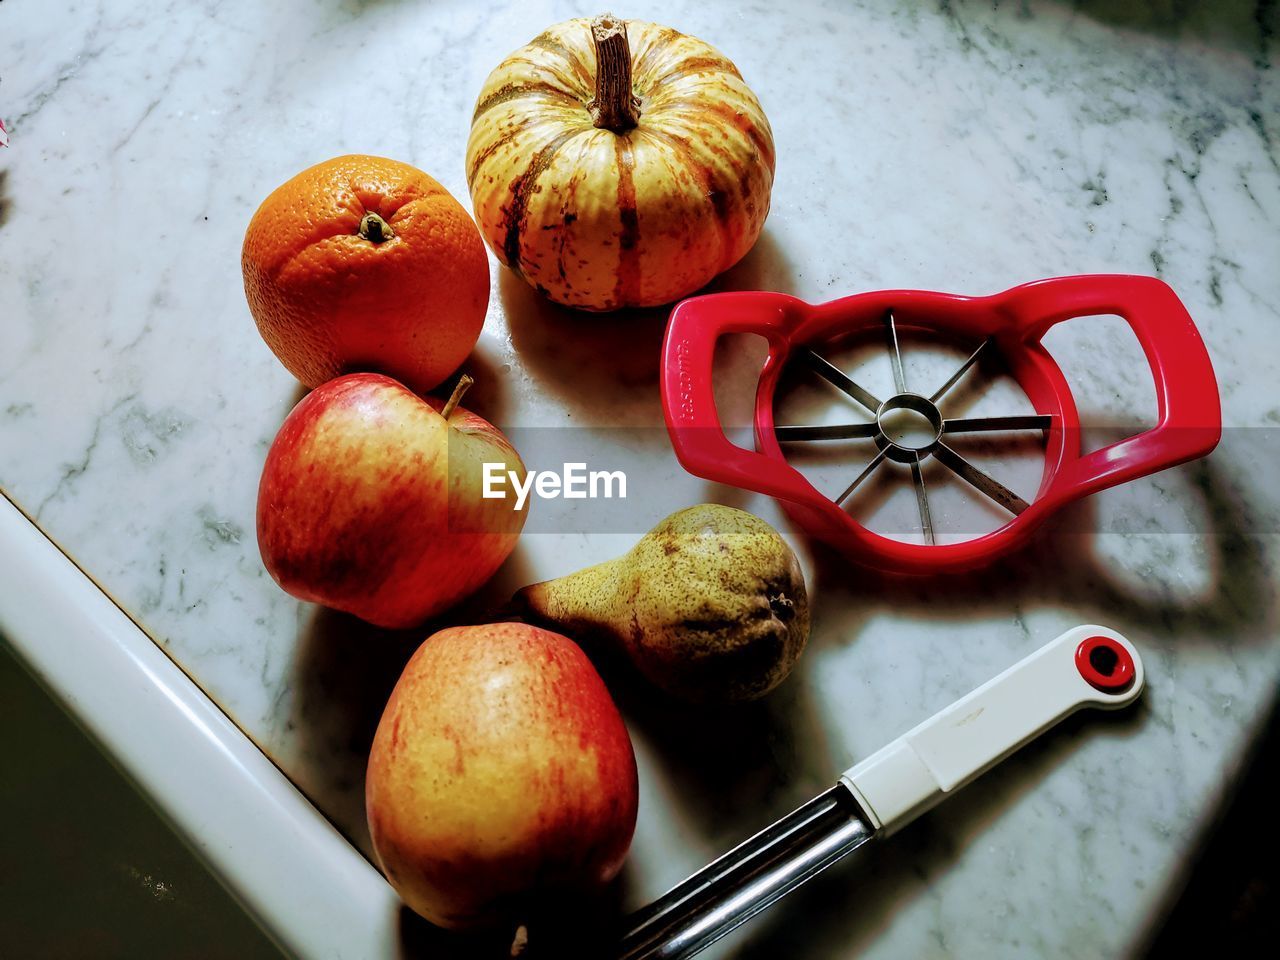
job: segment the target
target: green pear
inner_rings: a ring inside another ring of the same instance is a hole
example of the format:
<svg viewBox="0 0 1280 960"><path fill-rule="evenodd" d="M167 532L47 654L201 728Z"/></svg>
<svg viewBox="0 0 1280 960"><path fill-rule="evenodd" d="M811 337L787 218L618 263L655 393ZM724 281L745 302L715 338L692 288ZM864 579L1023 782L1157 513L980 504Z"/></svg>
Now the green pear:
<svg viewBox="0 0 1280 960"><path fill-rule="evenodd" d="M648 532L627 554L561 578L527 586L516 595L517 606L529 617L551 624L585 641L604 641L621 650L645 678L676 697L693 702L719 702L755 699L769 692L788 675L806 645L809 632L808 600L802 572L793 551L768 523L739 509L704 503L672 514Z"/></svg>

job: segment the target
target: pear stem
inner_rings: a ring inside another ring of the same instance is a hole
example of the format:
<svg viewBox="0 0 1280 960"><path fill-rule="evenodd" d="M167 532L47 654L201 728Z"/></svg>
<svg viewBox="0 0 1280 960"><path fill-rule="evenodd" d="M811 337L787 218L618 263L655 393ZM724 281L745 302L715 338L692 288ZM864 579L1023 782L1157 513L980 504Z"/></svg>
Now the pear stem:
<svg viewBox="0 0 1280 960"><path fill-rule="evenodd" d="M633 93L631 54L627 37L625 21L610 14L603 14L591 20L591 30L597 58L595 96L587 105L595 127L607 129L619 134L636 127L640 116L640 103Z"/></svg>
<svg viewBox="0 0 1280 960"><path fill-rule="evenodd" d="M387 222L377 214L372 212L368 212L363 216L358 229L358 235L374 244L378 244L395 237L395 232Z"/></svg>
<svg viewBox="0 0 1280 960"><path fill-rule="evenodd" d="M447 421L460 402L463 396L475 381L470 375L462 374L452 393L441 410L442 417Z"/></svg>

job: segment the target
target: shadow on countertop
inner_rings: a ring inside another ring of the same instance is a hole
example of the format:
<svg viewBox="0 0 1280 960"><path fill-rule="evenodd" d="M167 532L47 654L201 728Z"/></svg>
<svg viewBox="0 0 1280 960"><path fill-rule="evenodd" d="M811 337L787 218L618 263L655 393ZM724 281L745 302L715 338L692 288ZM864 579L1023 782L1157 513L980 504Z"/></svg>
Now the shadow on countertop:
<svg viewBox="0 0 1280 960"><path fill-rule="evenodd" d="M1264 57L1267 45L1280 31L1280 5L1252 0L1085 0L1073 0L1063 4L1083 15L1108 26L1131 29L1170 39L1190 37L1211 43L1216 42Z"/></svg>
<svg viewBox="0 0 1280 960"><path fill-rule="evenodd" d="M303 764L292 774L299 788L372 863L373 856L364 807L365 765L382 712L406 663L421 643L436 631L457 625L492 622L516 589L533 579L523 548L519 544L496 574L476 593L435 620L412 629L394 630L378 627L332 609L315 606L298 642L293 678L296 686L289 723L296 731Z"/></svg>
<svg viewBox="0 0 1280 960"><path fill-rule="evenodd" d="M1274 952L1280 940L1280 834L1275 825L1274 802L1280 787L1280 696L1265 727L1250 752L1244 775L1236 782L1225 805L1188 859L1185 868L1185 887L1172 889L1167 908L1159 913L1168 920L1146 932L1138 954L1155 960L1199 954L1257 958Z"/></svg>
<svg viewBox="0 0 1280 960"><path fill-rule="evenodd" d="M600 314L566 308L546 299L505 266L500 271L497 294L501 298L513 346L530 373L549 391L562 396L574 414L614 426L654 426L662 423L659 383L661 349L667 320L674 304ZM690 296L726 291L762 289L790 290L793 272L785 253L766 226L754 247L733 267Z"/></svg>
<svg viewBox="0 0 1280 960"><path fill-rule="evenodd" d="M9 170L0 170L0 228L2 228L8 220L11 214L13 207L13 202L8 185Z"/></svg>
<svg viewBox="0 0 1280 960"><path fill-rule="evenodd" d="M827 547L815 543L815 595L830 592L860 599L868 617L884 610L908 611L917 616L950 620L1017 608L1031 602L1077 611L1082 619L1094 618L1122 630L1133 628L1172 644L1206 641L1225 647L1263 642L1280 624L1275 602L1275 589L1259 535L1269 532L1270 524L1252 504L1244 501L1212 457L1176 467L1202 502L1206 534L1200 541L1209 575L1203 584L1161 584L1112 558L1101 559L1098 552L1096 503L1087 499L1071 505L1052 518L1027 546L978 570L936 579L900 577L860 569L851 577L849 564ZM819 643L842 642L827 635Z"/></svg>

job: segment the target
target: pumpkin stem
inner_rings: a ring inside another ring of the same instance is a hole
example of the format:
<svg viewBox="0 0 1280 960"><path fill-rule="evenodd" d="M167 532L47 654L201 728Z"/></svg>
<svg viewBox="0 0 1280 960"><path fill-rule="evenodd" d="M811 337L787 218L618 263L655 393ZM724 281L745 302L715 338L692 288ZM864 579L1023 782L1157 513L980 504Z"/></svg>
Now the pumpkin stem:
<svg viewBox="0 0 1280 960"><path fill-rule="evenodd" d="M624 21L610 14L603 14L592 19L591 26L597 61L595 97L587 104L595 126L621 134L636 126L640 115L640 102L632 92L631 55Z"/></svg>
<svg viewBox="0 0 1280 960"><path fill-rule="evenodd" d="M441 410L442 417L447 421L452 413L460 402L463 396L474 383L474 378L467 374L463 374L457 383L451 395Z"/></svg>
<svg viewBox="0 0 1280 960"><path fill-rule="evenodd" d="M358 235L371 242L377 244L393 238L396 234L388 223L376 213L367 212L361 220L358 230Z"/></svg>

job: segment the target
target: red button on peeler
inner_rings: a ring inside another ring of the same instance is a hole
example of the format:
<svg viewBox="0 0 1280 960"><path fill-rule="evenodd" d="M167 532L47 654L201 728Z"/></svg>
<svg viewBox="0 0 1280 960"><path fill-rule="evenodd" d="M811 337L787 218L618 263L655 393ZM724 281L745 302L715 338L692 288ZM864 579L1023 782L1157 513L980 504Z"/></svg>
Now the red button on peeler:
<svg viewBox="0 0 1280 960"><path fill-rule="evenodd" d="M1124 689L1134 680L1135 668L1132 656L1126 648L1111 637L1098 635L1089 637L1080 643L1075 654L1076 667L1082 677L1093 687L1103 692L1116 692Z"/></svg>

